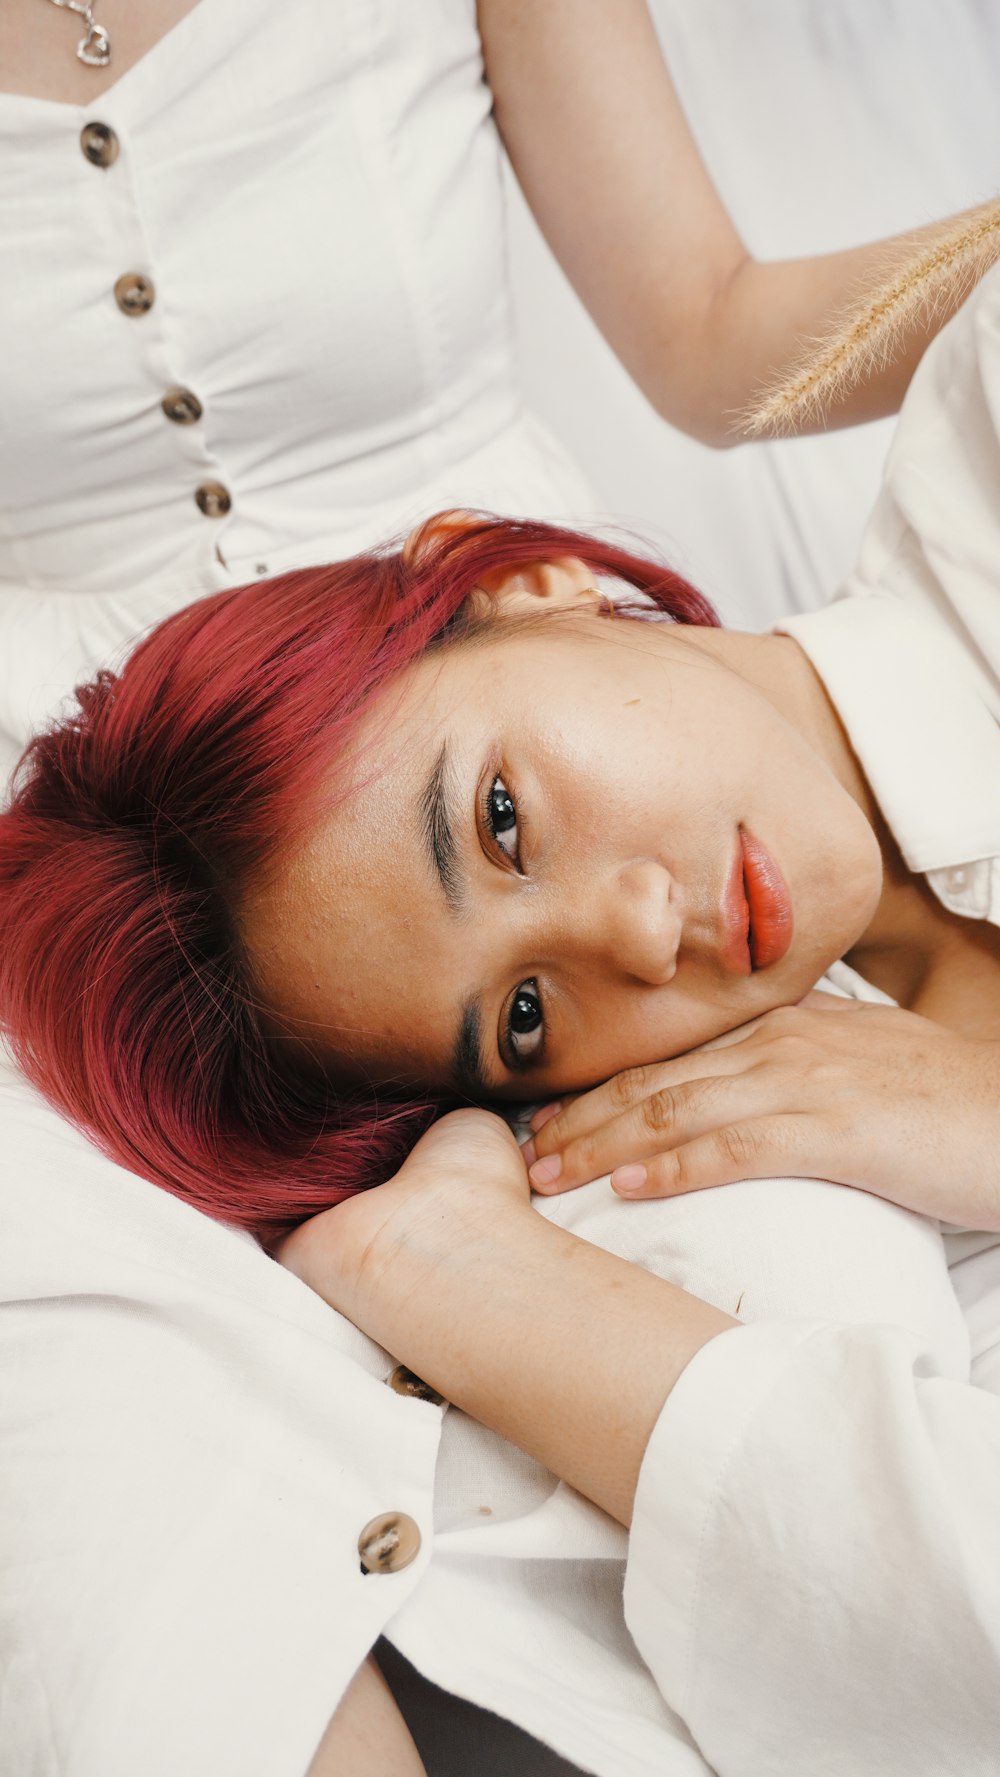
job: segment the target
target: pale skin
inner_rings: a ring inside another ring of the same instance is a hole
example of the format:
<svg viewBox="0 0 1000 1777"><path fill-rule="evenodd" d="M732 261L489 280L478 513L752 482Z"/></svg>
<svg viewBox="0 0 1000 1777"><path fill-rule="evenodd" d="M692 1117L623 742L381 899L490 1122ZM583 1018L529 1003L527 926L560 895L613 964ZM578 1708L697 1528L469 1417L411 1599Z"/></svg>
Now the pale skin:
<svg viewBox="0 0 1000 1777"><path fill-rule="evenodd" d="M803 344L824 336L893 265L940 231L940 222L890 240L800 260L760 263L748 253L707 173L664 62L644 0L479 0L478 19L499 128L514 169L540 227L588 311L658 414L707 443L721 447L741 441L741 412L796 362ZM74 56L82 21L43 0L6 0L0 11L0 89L89 108L191 10L197 0L103 0L96 14L111 36L114 61L105 69L85 68ZM841 396L821 424L840 427L896 411L924 348L958 303L964 289L909 326L891 360Z"/></svg>
<svg viewBox="0 0 1000 1777"><path fill-rule="evenodd" d="M310 1765L306 1777L426 1777L426 1770L393 1697L375 1662L370 1658L360 1667L344 1693Z"/></svg>

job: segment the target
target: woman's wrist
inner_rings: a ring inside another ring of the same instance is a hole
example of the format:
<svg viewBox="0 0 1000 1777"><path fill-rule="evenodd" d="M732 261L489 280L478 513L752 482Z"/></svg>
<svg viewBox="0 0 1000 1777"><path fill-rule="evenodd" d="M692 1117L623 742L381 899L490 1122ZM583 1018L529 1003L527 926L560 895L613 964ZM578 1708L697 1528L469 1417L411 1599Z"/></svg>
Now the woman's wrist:
<svg viewBox="0 0 1000 1777"><path fill-rule="evenodd" d="M675 1381L709 1338L735 1324L727 1315L550 1223L523 1201L479 1201L471 1183L463 1203L443 1189L390 1212L363 1252L337 1239L337 1222L349 1205L328 1213L327 1250L307 1279L368 1334L454 1404L516 1444L617 1518L629 1524L637 1479L649 1437Z"/></svg>
<svg viewBox="0 0 1000 1777"><path fill-rule="evenodd" d="M341 1301L337 1305L366 1332L407 1363L417 1348L425 1318L431 1338L438 1332L438 1315L428 1312L437 1303L443 1320L450 1304L459 1314L466 1304L470 1276L495 1276L505 1262L528 1261L543 1220L531 1207L526 1189L520 1199L480 1191L473 1176L465 1188L457 1192L450 1180L430 1180L406 1200L389 1206L378 1228L366 1236L363 1244L338 1242L331 1254Z"/></svg>
<svg viewBox="0 0 1000 1777"><path fill-rule="evenodd" d="M524 1163L509 1131L498 1118L482 1111L461 1111L442 1119L421 1139L396 1178L313 1219L284 1242L278 1256L328 1301L455 1405L516 1444L621 1521L628 1524L645 1447L667 1396L688 1363L712 1336L736 1324L722 1312L545 1220L531 1206Z"/></svg>

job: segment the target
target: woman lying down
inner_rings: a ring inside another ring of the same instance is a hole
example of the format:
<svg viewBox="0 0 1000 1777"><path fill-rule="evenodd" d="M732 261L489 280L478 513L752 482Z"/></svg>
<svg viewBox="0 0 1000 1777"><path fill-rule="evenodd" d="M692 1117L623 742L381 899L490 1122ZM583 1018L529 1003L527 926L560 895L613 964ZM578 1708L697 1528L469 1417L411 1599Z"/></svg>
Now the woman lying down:
<svg viewBox="0 0 1000 1777"><path fill-rule="evenodd" d="M476 1672L462 1687L594 1772L1000 1772L1000 1187L1000 441L1000 281L995 273L928 354L908 399L882 496L846 597L765 637L721 630L704 600L673 573L617 546L535 523L445 514L395 550L204 599L153 631L122 668L80 692L78 712L31 745L2 831L2 1014L27 1074L111 1156L212 1216L252 1231L291 1269L449 1402L436 1481L434 1559L389 1632L445 1688L464 1659L475 1609ZM526 1155L493 1111L524 1102L543 1102ZM487 1446L503 1470L502 1507L480 1513ZM451 1587L431 1652L420 1639L421 1609Z"/></svg>

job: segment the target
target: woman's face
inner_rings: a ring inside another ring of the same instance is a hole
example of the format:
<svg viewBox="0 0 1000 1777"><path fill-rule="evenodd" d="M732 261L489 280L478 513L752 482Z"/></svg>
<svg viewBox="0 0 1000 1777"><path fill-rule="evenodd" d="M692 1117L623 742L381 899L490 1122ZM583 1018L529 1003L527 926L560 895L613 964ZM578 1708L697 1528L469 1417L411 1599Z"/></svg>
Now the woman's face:
<svg viewBox="0 0 1000 1777"><path fill-rule="evenodd" d="M525 1100L589 1086L628 1066L671 1057L780 1004L797 1001L857 938L875 912L882 862L871 826L823 757L763 692L718 656L741 638L609 618L591 609L529 624L498 622L486 637L429 655L405 675L363 737L357 786L248 898L242 925L262 993L279 1017L307 1035L346 1074L388 1085ZM568 595L579 589L582 571L570 565Z"/></svg>

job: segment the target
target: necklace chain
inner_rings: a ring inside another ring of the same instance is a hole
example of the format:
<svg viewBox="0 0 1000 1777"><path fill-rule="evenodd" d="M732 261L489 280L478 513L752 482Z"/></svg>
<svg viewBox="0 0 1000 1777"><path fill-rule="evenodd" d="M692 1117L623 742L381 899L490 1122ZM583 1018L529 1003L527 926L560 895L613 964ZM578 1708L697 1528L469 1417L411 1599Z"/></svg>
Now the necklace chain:
<svg viewBox="0 0 1000 1777"><path fill-rule="evenodd" d="M106 29L95 20L91 0L50 0L51 4L74 13L83 19L86 29L76 47L76 56L82 63L92 67L105 67L110 63L112 54L110 38Z"/></svg>

